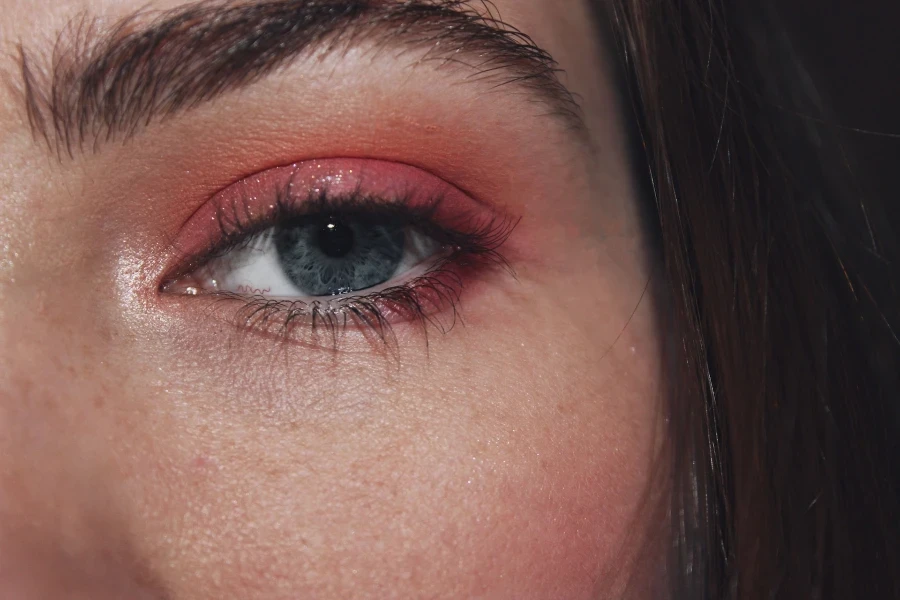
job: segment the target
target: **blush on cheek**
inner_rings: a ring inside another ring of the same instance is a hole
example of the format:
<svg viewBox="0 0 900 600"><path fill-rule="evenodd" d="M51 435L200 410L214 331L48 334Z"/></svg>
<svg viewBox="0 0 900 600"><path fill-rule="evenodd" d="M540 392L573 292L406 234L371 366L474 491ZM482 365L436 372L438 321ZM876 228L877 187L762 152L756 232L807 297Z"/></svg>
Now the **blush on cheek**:
<svg viewBox="0 0 900 600"><path fill-rule="evenodd" d="M607 590L617 589L621 574L631 569L623 554L632 524L625 516L637 502L640 479L613 465L571 463L575 446L528 452L522 444L509 453L486 452L473 461L472 455L421 455L413 461L402 448L400 456L363 452L372 459L343 462L339 454L329 460L316 458L275 475L261 458L254 463L254 475L239 465L220 462L224 470L209 472L210 457L192 463L192 470L207 473L209 478L194 479L187 513L180 521L190 526L171 534L185 541L173 566L179 572L170 576L190 598L189 590L206 589L211 597L282 598L489 598L493 600L592 600L618 597ZM600 476L595 472L609 466L610 471Z"/></svg>
<svg viewBox="0 0 900 600"><path fill-rule="evenodd" d="M557 456L497 477L496 485L483 488L481 497L475 500L481 507L466 514L457 514L449 528L459 539L445 542L458 548L457 564L469 563L459 575L471 577L469 593L492 598L542 599L547 598L585 599L614 598L625 582L622 574L632 572L631 558L637 549L635 542L640 537L630 509L639 504L644 484L625 473L606 473L603 478Z"/></svg>

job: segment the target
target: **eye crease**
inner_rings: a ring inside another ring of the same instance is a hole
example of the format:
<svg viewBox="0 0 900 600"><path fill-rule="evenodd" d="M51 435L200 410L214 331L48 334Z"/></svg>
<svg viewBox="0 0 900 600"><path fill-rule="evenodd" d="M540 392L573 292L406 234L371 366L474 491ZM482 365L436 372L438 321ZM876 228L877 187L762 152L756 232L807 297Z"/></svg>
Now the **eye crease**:
<svg viewBox="0 0 900 600"><path fill-rule="evenodd" d="M511 273L511 267L501 251L518 220L472 199L448 183L415 167L382 161L354 159L328 159L277 167L237 182L218 194L186 224L179 243L181 259L161 287L162 293L207 297L238 302L234 320L239 326L273 332L290 339L318 335L316 330L325 327L333 334L351 328L373 330L384 340L395 324L413 322L448 331L458 319L458 303L469 279L496 268Z"/></svg>

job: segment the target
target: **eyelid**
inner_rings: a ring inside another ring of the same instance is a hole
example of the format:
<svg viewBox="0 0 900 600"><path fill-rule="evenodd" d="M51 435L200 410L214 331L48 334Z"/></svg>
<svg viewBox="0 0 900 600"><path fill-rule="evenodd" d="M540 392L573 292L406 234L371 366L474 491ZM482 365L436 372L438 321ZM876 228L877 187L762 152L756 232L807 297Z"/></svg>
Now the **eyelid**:
<svg viewBox="0 0 900 600"><path fill-rule="evenodd" d="M349 197L374 198L385 204L397 203L397 210L410 215L427 213L427 220L437 227L464 232L475 223L487 224L500 216L515 221L510 215L470 196L445 180L417 167L402 163L372 159L350 158L327 158L299 162L269 169L244 178L221 190L194 212L174 238L173 244L180 258L175 266L168 269L160 282L161 290L175 278L197 267L219 251L225 235L237 220L242 224L258 224L260 232L272 224L269 217L280 208L302 211L305 205L319 196L332 198Z"/></svg>

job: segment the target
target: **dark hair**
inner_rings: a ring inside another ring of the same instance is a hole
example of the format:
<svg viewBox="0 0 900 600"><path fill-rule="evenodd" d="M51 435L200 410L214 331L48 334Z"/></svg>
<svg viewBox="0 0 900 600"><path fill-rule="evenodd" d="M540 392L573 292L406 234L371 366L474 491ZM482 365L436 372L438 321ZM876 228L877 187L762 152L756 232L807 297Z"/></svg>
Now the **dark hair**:
<svg viewBox="0 0 900 600"><path fill-rule="evenodd" d="M853 180L853 166L809 77L800 64L771 2L714 0L614 0L608 14L621 56L644 162L639 176L648 178L667 296L664 300L671 378L669 483L673 501L668 517L675 541L666 581L675 598L900 598L900 343L891 324L898 324L898 245L883 198L865 197Z"/></svg>

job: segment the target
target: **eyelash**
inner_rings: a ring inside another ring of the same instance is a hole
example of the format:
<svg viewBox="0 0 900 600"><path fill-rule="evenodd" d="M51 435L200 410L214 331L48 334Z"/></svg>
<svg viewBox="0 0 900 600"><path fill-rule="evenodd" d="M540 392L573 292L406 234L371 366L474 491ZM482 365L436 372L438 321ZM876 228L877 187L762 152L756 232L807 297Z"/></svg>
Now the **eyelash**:
<svg viewBox="0 0 900 600"><path fill-rule="evenodd" d="M335 301L338 305L326 305L319 301L292 300L222 291L202 292L218 303L238 301L242 304L234 313L233 320L240 328L272 335L285 340L298 340L320 345L324 336L336 349L340 334L353 324L363 331L367 338L394 347L396 341L391 320L416 323L427 336L429 326L447 334L460 320L459 307L461 295L468 279L485 270L498 269L516 277L512 266L500 250L520 221L508 215L492 215L486 218L470 214L455 217L452 226L439 224L434 220L443 199L437 196L415 206L405 197L390 201L362 194L358 191L333 197L326 188L310 192L305 201L298 201L286 187L278 190L267 214L261 217L248 214L246 198L237 197L216 211L217 232L201 252L180 258L172 276L166 278L160 288L165 293L181 278L223 256L251 245L278 225L302 218L325 213L346 218L359 216L391 218L432 238L448 251L425 272L410 280L378 291L348 296ZM306 341L302 337L303 325L308 325ZM441 313L449 313L450 319L441 319Z"/></svg>

